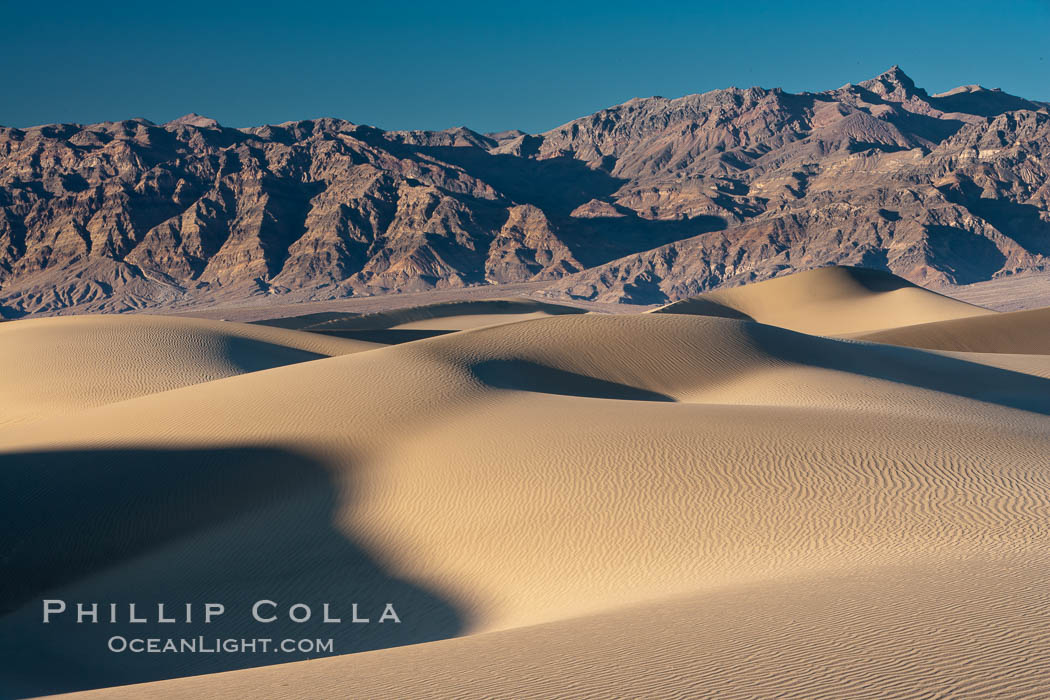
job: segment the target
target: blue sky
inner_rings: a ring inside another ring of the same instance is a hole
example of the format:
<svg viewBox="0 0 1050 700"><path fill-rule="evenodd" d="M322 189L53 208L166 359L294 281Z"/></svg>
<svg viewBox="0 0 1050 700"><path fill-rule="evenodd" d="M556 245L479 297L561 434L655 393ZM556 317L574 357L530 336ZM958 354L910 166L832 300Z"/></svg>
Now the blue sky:
<svg viewBox="0 0 1050 700"><path fill-rule="evenodd" d="M1035 99L1050 100L1050 0L983 2L775 2L518 2L299 2L240 4L189 1L158 3L3 3L0 21L6 24L0 44L0 125L22 126L61 121L90 122L141 116L160 123L194 110L234 127L329 116L391 129L467 126L482 132L518 128L535 133L636 96L676 96L730 86L779 86L792 91L819 91L872 77L896 63L931 93L974 82Z"/></svg>

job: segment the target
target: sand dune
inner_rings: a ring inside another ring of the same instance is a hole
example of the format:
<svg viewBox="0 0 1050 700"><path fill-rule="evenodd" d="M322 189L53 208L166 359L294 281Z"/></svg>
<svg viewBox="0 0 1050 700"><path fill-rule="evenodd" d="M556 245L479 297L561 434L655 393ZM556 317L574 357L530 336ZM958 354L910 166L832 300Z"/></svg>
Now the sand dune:
<svg viewBox="0 0 1050 700"><path fill-rule="evenodd" d="M753 320L802 332L824 335L842 335L993 313L987 310L924 289L891 274L868 269L834 266L791 275L741 287L714 291L655 309L652 313L694 314Z"/></svg>
<svg viewBox="0 0 1050 700"><path fill-rule="evenodd" d="M1050 354L1050 307L1046 308L979 316L906 326L868 333L857 334L851 337L875 342L923 348L969 352L1027 354Z"/></svg>
<svg viewBox="0 0 1050 700"><path fill-rule="evenodd" d="M227 601L232 611L262 597L291 601L360 601L371 610L393 600L404 621L397 628L279 624L266 635L334 636L338 654L365 653L99 692L100 696L278 696L674 696L909 697L1020 694L1050 687L1045 585L1050 507L1050 386L1042 357L1011 356L1007 369L979 354L938 352L817 337L742 320L668 312L636 315L567 315L457 332L406 344L223 378L0 430L1 471L4 527L15 544L1 592L0 631L21 640L0 681L26 694L140 682L297 660L300 656L114 655L103 648L109 634L137 632L132 625L39 625L39 599ZM912 316L982 312L918 290L872 291L848 271L829 274L854 288L857 307L889 321L899 300ZM824 333L851 328L847 304L826 299L811 313ZM179 634L256 635L259 631L233 615L211 626L179 625Z"/></svg>
<svg viewBox="0 0 1050 700"><path fill-rule="evenodd" d="M0 425L54 415L243 373L378 347L369 343L243 324L157 316L113 316L54 317L16 321L0 324L0 416Z"/></svg>
<svg viewBox="0 0 1050 700"><path fill-rule="evenodd" d="M413 306L363 314L324 312L295 317L258 321L262 324L296 329L334 336L390 344L413 341L457 331L561 315L586 313L584 309L575 307L523 299L457 301Z"/></svg>
<svg viewBox="0 0 1050 700"><path fill-rule="evenodd" d="M1044 589L1037 584L1050 573L1044 561L943 561L767 584L735 586L707 594L672 598L598 615L396 649L83 693L82 698L203 698L264 696L279 699L351 696L372 698L611 697L823 698L966 697L1025 698L1045 696L1050 636Z"/></svg>

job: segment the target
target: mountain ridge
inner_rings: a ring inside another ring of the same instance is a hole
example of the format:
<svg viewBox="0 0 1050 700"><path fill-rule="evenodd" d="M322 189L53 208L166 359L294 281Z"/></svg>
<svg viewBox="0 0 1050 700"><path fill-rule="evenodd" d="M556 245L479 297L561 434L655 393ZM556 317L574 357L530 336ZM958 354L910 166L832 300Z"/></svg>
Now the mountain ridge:
<svg viewBox="0 0 1050 700"><path fill-rule="evenodd" d="M731 88L677 98L635 98L536 135L515 130L482 134L463 127L440 131L389 131L332 118L232 129L193 112L159 126L145 120L0 129L0 316L69 311L120 311L281 295L291 300L315 300L477 285L549 281L543 296L609 302L664 303L714 289L835 263L885 269L922 285L944 287L1048 268L1050 249L1050 105L971 85L930 96L896 66L873 79L818 93L789 93L777 88Z"/></svg>

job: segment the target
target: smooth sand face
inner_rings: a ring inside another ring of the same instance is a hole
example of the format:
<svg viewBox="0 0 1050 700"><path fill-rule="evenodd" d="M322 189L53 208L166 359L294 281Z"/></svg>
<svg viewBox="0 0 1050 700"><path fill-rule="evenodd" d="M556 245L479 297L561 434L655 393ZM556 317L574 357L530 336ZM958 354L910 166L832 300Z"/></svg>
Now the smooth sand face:
<svg viewBox="0 0 1050 700"><path fill-rule="evenodd" d="M735 288L714 291L656 309L652 312L707 315L749 319L806 333L825 335L839 335L874 331L894 327L988 314L993 312L921 288L887 273L857 268L828 267Z"/></svg>
<svg viewBox="0 0 1050 700"><path fill-rule="evenodd" d="M1050 308L1045 308L940 321L859 334L852 337L873 342L943 350L990 353L1050 354Z"/></svg>
<svg viewBox="0 0 1050 700"><path fill-rule="evenodd" d="M0 323L0 365L5 369L0 377L0 425L73 412L77 410L252 371L369 349L380 345L260 326L181 318L124 315L45 318Z"/></svg>
<svg viewBox="0 0 1050 700"><path fill-rule="evenodd" d="M10 687L39 692L220 671L222 662L118 657L88 644L89 629L58 639L37 623L40 597L127 600L148 591L168 600L269 597L397 602L407 624L396 631L339 636L339 650L365 653L98 691L100 697L223 697L506 697L597 696L835 697L1024 696L1050 689L1050 616L1047 612L1050 494L1050 388L1045 357L932 351L818 337L740 320L668 312L630 316L568 315L465 331L392 347L271 368L0 429L6 493L23 493L10 512L21 545L2 595L13 610L0 620L23 641L4 677ZM75 685L33 686L44 664L63 663ZM834 307L814 322L831 329L843 316Z"/></svg>

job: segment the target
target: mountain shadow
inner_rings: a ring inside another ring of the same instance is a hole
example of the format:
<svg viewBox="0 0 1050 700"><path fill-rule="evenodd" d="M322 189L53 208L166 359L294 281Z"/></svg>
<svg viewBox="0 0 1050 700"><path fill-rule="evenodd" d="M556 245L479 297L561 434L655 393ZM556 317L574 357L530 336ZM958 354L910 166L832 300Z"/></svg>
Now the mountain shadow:
<svg viewBox="0 0 1050 700"><path fill-rule="evenodd" d="M984 198L982 189L969 177L959 176L956 184L938 188L948 201L963 207L973 215L982 218L1023 247L1028 252L1044 256L1050 256L1050 221L1045 220L1040 209L1033 205L1018 203L1005 198Z"/></svg>
<svg viewBox="0 0 1050 700"><path fill-rule="evenodd" d="M473 176L489 184L514 203L533 205L541 209L555 226L558 236L586 268L599 265L636 252L648 250L708 232L725 229L728 221L719 216L703 215L682 219L646 219L628 210L622 210L625 215L614 217L578 218L570 216L576 208L592 200L607 200L628 181L601 169L592 168L582 161L566 156L536 159L509 154L494 154L475 146L417 146L384 141L383 146L404 157L425 157L460 167Z"/></svg>
<svg viewBox="0 0 1050 700"><path fill-rule="evenodd" d="M1004 266L1006 257L990 239L957 227L934 225L930 225L926 227L929 238L929 248L934 255L933 266L950 273L955 284L967 284L989 279Z"/></svg>

